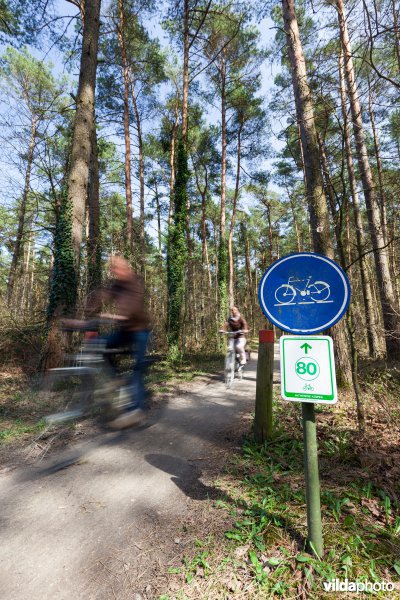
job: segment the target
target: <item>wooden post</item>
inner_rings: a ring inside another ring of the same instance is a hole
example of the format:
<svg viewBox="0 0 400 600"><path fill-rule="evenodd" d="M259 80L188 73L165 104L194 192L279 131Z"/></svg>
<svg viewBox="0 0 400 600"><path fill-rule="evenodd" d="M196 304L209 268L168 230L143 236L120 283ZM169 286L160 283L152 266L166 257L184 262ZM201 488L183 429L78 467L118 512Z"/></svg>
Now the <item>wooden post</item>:
<svg viewBox="0 0 400 600"><path fill-rule="evenodd" d="M259 344L257 370L254 433L255 440L260 443L272 438L272 410L273 388L274 347L274 330L259 330Z"/></svg>

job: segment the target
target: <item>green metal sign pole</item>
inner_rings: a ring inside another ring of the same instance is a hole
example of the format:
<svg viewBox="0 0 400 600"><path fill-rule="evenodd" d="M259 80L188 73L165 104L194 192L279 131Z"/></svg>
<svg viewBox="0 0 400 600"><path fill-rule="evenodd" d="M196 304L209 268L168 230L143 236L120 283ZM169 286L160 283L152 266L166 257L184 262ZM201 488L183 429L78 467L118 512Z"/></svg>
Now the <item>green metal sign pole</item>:
<svg viewBox="0 0 400 600"><path fill-rule="evenodd" d="M314 403L304 402L302 404L303 427L305 462L305 473L308 529L308 550L322 558L323 552L322 523L321 518L320 489L316 429Z"/></svg>

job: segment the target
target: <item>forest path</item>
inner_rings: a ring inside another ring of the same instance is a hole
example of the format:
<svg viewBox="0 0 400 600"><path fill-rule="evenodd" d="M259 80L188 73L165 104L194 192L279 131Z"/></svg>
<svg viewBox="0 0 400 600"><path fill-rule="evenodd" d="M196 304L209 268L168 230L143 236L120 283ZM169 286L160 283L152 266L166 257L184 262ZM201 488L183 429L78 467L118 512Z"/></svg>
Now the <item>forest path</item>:
<svg viewBox="0 0 400 600"><path fill-rule="evenodd" d="M165 584L165 573L175 557L183 552L190 528L182 529L182 523L192 523L191 540L195 539L199 521L199 506L203 511L208 499L220 497L220 492L212 483L220 471L222 457L227 454L232 435L254 409L256 362L254 357L247 366L242 381L236 381L232 389L227 391L219 375L193 382L187 390L181 390L162 407L151 412L148 423L143 427L122 432L102 433L68 448L66 452L53 455L50 462L36 463L3 473L0 477L0 493L2 540L0 554L2 567L0 585L2 599L9 600L131 599L158 598L157 590ZM51 467L65 460L68 467L58 471ZM204 483L203 473L211 470L213 477ZM250 420L244 426L250 430Z"/></svg>

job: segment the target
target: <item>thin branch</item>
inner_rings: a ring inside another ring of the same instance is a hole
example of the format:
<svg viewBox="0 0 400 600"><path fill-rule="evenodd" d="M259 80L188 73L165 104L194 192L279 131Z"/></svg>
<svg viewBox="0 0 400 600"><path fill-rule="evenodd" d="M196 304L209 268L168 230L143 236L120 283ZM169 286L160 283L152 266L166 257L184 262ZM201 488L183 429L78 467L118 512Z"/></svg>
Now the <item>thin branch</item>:
<svg viewBox="0 0 400 600"><path fill-rule="evenodd" d="M204 8L204 13L198 26L196 31L193 35L191 40L188 46L188 51L189 51L202 27L204 23L210 8L212 1L213 0L209 0L209 1L205 9Z"/></svg>
<svg viewBox="0 0 400 600"><path fill-rule="evenodd" d="M213 64L218 57L233 40L238 34L240 30L241 22L240 22L237 29L234 34L220 49L209 62L206 66L202 68L199 72L192 76L190 80L189 79L189 84L205 70L212 64Z"/></svg>
<svg viewBox="0 0 400 600"><path fill-rule="evenodd" d="M394 242L400 239L400 236L396 237L394 237L381 247L377 248L373 248L363 253L359 256L347 266L343 269L346 271L350 269L353 265L359 261L364 257L374 252L378 252L383 250L389 246Z"/></svg>

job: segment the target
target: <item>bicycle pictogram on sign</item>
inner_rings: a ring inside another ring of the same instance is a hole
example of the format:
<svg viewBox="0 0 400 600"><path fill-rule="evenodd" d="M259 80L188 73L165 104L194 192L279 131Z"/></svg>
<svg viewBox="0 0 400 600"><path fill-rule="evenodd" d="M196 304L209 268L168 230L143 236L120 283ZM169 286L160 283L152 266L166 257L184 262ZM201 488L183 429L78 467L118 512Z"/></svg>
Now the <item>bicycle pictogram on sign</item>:
<svg viewBox="0 0 400 600"><path fill-rule="evenodd" d="M329 300L330 294L330 285L323 281L316 281L311 283L313 277L310 276L304 279L289 276L287 283L279 286L275 292L275 298L277 302L276 306L301 304L332 303L334 300ZM298 298L297 302L294 301Z"/></svg>

